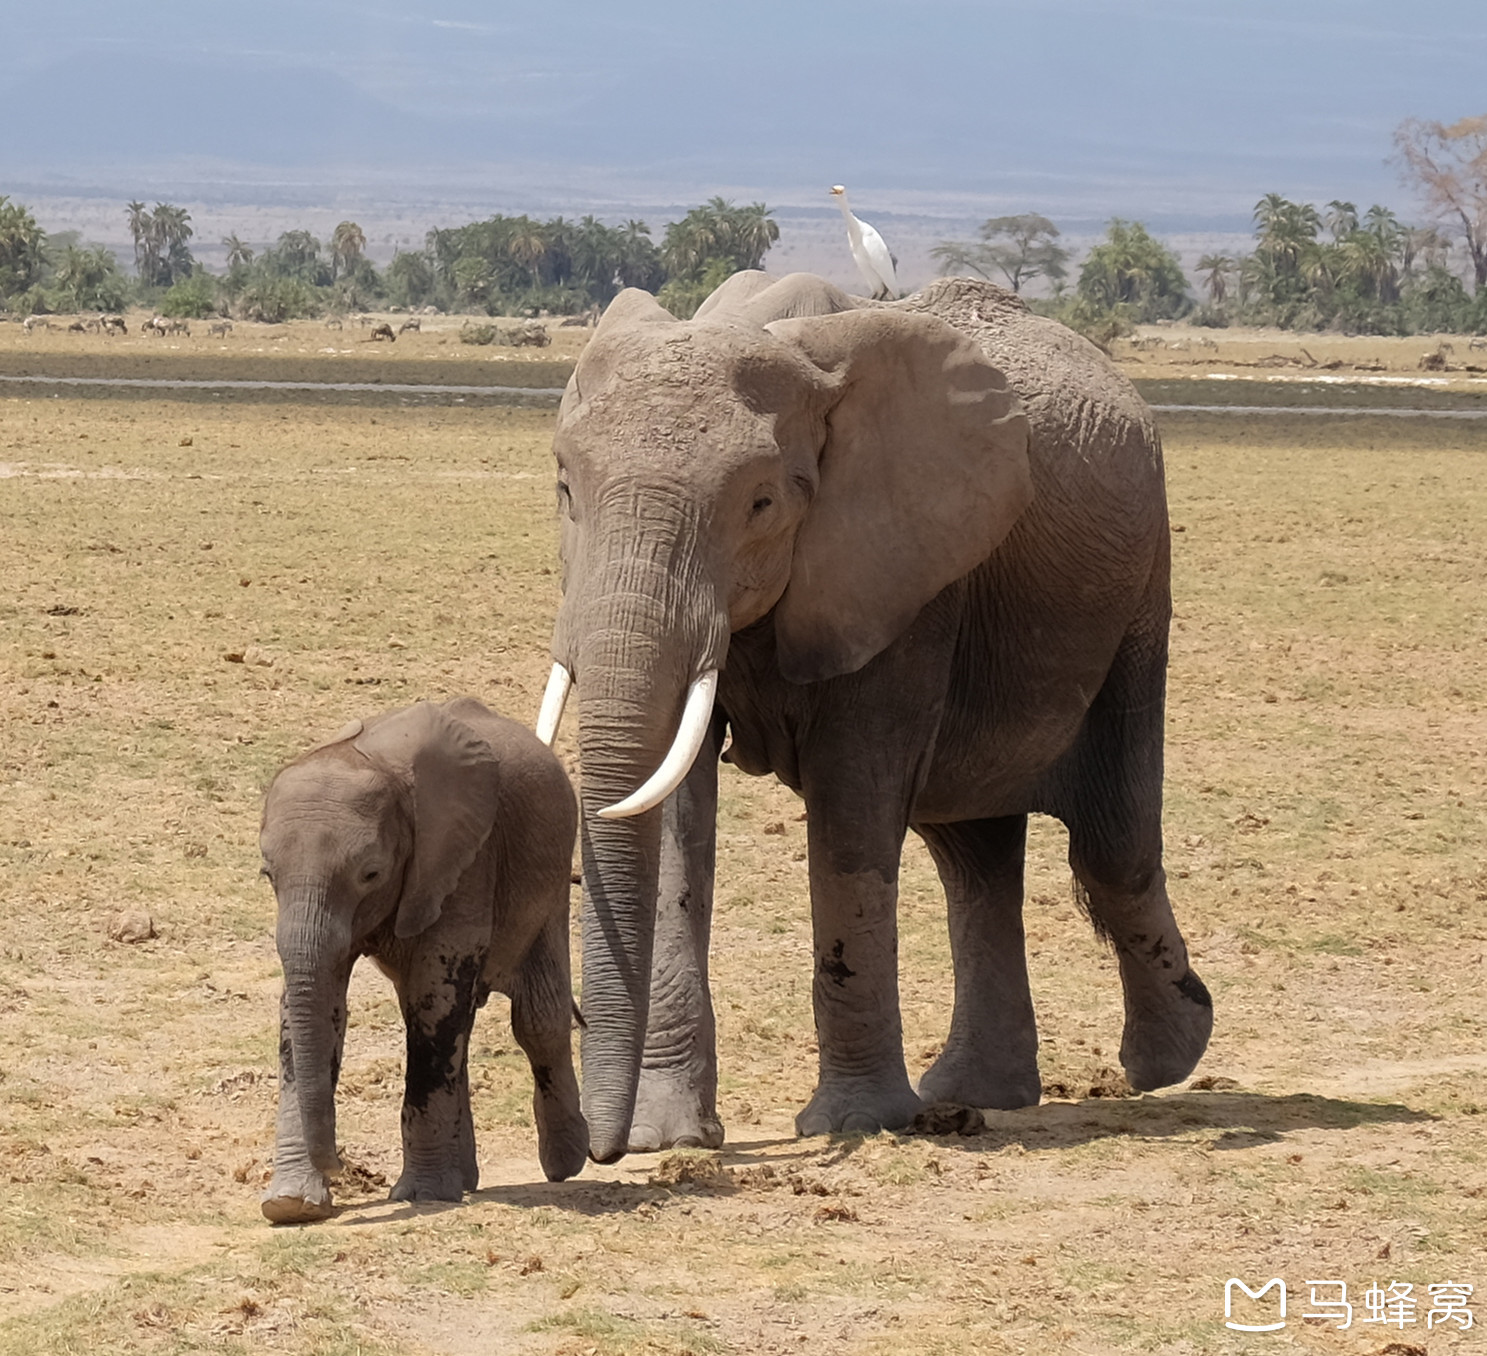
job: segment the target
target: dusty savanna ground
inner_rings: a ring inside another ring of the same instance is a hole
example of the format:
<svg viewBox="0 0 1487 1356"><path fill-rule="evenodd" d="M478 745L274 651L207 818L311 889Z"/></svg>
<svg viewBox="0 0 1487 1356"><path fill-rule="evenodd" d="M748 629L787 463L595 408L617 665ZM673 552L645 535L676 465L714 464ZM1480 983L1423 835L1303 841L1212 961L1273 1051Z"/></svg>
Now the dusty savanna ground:
<svg viewBox="0 0 1487 1356"><path fill-rule="evenodd" d="M473 1067L484 1187L459 1208L383 1204L397 1161L402 1029L385 982L358 970L339 1110L351 1172L326 1225L273 1231L257 1213L272 1143L277 980L271 891L256 875L258 799L276 765L352 717L417 699L471 692L523 720L536 714L556 593L548 411L461 406L78 398L12 386L0 399L0 1352L584 1353L1265 1351L1473 1350L1487 1322L1487 871L1484 867L1487 426L1440 420L1176 416L1166 419L1177 597L1169 707L1168 863L1178 909L1217 1007L1205 1089L1112 1098L1121 1009L1114 969L1072 904L1058 825L1036 824L1029 875L1029 937L1049 1099L969 1137L793 1139L790 1120L813 1086L803 822L790 794L725 768L715 953L727 1149L636 1158L550 1186L537 1171L526 1072L497 999L479 1021ZM950 988L942 903L925 852L910 840L901 909L904 1013L911 1070L925 1067L948 1025ZM1302 1318L1308 1279L1476 1285L1478 1329L1378 1325L1337 1332ZM1223 1281L1278 1276L1293 1287L1286 1332L1246 1338L1223 1328ZM339 361L290 328L301 377L335 379ZM151 914L158 937L132 944L109 940L109 922L127 909ZM0 359L40 346L106 342L3 328Z"/></svg>

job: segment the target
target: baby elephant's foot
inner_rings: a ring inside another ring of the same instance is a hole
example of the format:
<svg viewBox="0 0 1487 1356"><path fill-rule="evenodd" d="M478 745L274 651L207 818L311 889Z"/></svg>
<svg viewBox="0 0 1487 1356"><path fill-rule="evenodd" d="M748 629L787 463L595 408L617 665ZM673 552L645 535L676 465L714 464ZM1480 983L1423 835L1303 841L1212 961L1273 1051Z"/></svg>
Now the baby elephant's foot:
<svg viewBox="0 0 1487 1356"><path fill-rule="evenodd" d="M808 1106L796 1117L796 1133L801 1136L837 1133L876 1133L882 1130L896 1130L907 1126L922 1109L921 1100L910 1087L906 1076L901 1072L892 1077L879 1080L843 1079L821 1082Z"/></svg>
<svg viewBox="0 0 1487 1356"><path fill-rule="evenodd" d="M276 1171L273 1180L261 1199L261 1210L266 1219L276 1224L306 1223L327 1218L334 1213L330 1188L323 1174L311 1166L304 1169Z"/></svg>
<svg viewBox="0 0 1487 1356"><path fill-rule="evenodd" d="M698 1086L699 1080L684 1072L670 1073L643 1070L628 1140L628 1153L653 1152L672 1147L719 1148L724 1140L723 1126L716 1114L711 1095Z"/></svg>
<svg viewBox="0 0 1487 1356"><path fill-rule="evenodd" d="M389 1201L431 1202L435 1201L460 1202L467 1190L476 1190L479 1178L456 1164L445 1168L415 1170L406 1168L389 1193Z"/></svg>
<svg viewBox="0 0 1487 1356"><path fill-rule="evenodd" d="M1163 980L1139 990L1127 983L1126 1019L1120 1058L1132 1088L1146 1092L1180 1082L1191 1074L1206 1049L1213 1026L1212 1000L1206 987L1191 968L1178 981Z"/></svg>

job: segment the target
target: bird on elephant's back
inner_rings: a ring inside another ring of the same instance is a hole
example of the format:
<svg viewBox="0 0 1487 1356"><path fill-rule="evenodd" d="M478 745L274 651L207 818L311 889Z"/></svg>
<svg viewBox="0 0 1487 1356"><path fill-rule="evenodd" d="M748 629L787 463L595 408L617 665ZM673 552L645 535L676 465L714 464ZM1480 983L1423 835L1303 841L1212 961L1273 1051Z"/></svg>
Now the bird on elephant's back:
<svg viewBox="0 0 1487 1356"><path fill-rule="evenodd" d="M1094 346L991 284L947 278L898 303L860 302L812 276L741 273L726 281L689 322L677 322L644 293L623 292L609 308L568 384L555 433L564 584L540 733L550 740L575 682L582 775L584 1096L594 1155L722 1139L707 969L719 750L748 773L773 773L805 797L808 813L819 1085L796 1125L802 1133L904 1126L927 1099L1003 1108L1036 1103L1041 1093L1021 920L1026 815L1057 815L1069 828L1071 866L1093 922L1118 954L1127 1007L1122 1059L1133 1086L1152 1089L1186 1077L1205 1049L1213 1014L1169 907L1161 864L1162 731L1169 600L1169 545L1160 445L1146 405ZM904 1067L896 972L896 889L903 833L922 835L942 875L950 916L955 995L947 1042L915 1091Z"/></svg>

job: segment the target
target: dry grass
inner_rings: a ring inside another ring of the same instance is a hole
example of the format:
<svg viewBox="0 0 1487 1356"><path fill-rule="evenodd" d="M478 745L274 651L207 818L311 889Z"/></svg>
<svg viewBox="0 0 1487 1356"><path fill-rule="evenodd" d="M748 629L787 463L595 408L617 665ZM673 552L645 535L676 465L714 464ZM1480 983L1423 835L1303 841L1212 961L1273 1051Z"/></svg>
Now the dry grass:
<svg viewBox="0 0 1487 1356"><path fill-rule="evenodd" d="M526 1072L496 1003L476 1028L476 1108L486 1186L460 1209L380 1204L396 1165L401 1028L386 985L359 971L340 1110L353 1173L332 1223L271 1232L256 1211L272 1137L276 979L270 891L256 876L257 798L280 760L352 716L415 699L470 691L520 719L536 714L556 593L546 412L508 410L0 398L0 723L0 1191L0 1352L682 1352L1239 1351L1221 1325L1224 1278L1290 1280L1295 1342L1314 1351L1376 1351L1388 1338L1301 1322L1305 1279L1469 1281L1486 1297L1484 842L1487 430L1436 421L1168 421L1178 600L1170 697L1168 848L1177 905L1217 1004L1217 1035L1201 1072L1236 1084L1135 1099L1080 1098L992 1116L974 1138L793 1140L788 1126L813 1083L803 825L789 793L725 769L715 959L728 1147L721 1156L639 1157L552 1187L537 1172ZM1034 830L1027 919L1047 1078L1075 1094L1110 1083L1121 1014L1113 967L1070 904L1061 830L1043 822ZM943 910L924 851L910 846L903 890L903 993L910 1064L917 1073L942 1039L950 1006ZM137 946L108 941L107 922L125 908L149 911L160 936ZM330 355L305 355L303 374L332 376Z"/></svg>

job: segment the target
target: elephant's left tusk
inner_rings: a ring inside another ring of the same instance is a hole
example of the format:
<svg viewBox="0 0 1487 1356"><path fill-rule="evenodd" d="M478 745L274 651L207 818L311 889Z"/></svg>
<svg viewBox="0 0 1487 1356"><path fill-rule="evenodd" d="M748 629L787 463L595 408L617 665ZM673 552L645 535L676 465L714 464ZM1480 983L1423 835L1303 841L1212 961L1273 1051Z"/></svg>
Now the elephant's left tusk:
<svg viewBox="0 0 1487 1356"><path fill-rule="evenodd" d="M645 784L626 799L597 811L599 817L609 819L629 817L643 813L664 801L684 780L697 756L710 726L718 680L718 670L710 669L694 681L689 689L677 734L671 748L657 770Z"/></svg>
<svg viewBox="0 0 1487 1356"><path fill-rule="evenodd" d="M573 682L572 676L563 664L555 662L551 671L535 727L536 736L546 745L551 747L555 738Z"/></svg>

